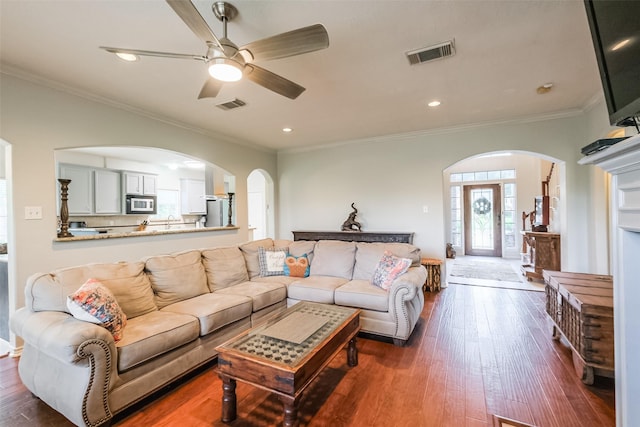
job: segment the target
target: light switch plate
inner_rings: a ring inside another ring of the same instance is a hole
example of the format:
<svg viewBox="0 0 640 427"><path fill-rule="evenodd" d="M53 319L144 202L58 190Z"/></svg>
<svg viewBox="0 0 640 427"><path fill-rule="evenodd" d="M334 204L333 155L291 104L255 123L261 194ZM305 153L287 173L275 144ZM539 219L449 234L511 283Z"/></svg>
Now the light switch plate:
<svg viewBox="0 0 640 427"><path fill-rule="evenodd" d="M42 219L42 207L40 206L26 206L25 209L25 219L28 220L37 220Z"/></svg>

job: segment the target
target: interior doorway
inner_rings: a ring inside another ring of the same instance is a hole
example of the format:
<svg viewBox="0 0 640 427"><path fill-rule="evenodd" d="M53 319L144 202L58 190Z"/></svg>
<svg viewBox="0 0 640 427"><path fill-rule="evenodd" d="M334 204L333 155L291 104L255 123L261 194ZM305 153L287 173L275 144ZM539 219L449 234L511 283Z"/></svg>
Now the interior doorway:
<svg viewBox="0 0 640 427"><path fill-rule="evenodd" d="M464 211L465 254L476 256L502 257L502 226L501 222L502 214L500 184L485 184L483 185L463 185L464 203Z"/></svg>
<svg viewBox="0 0 640 427"><path fill-rule="evenodd" d="M260 170L253 170L247 179L248 204L248 224L251 231L253 241L274 236L274 221L272 209L273 203L273 182L267 172Z"/></svg>

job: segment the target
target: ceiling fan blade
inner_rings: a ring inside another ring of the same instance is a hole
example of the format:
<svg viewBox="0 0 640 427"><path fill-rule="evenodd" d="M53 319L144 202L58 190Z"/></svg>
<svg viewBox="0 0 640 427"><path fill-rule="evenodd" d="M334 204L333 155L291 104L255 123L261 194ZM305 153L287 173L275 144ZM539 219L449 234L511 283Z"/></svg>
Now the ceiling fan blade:
<svg viewBox="0 0 640 427"><path fill-rule="evenodd" d="M250 80L266 88L290 99L295 99L307 89L291 81L273 73L265 69L252 64L247 64L245 67L245 76Z"/></svg>
<svg viewBox="0 0 640 427"><path fill-rule="evenodd" d="M170 58L183 59L192 59L197 60L206 61L206 57L201 55L176 53L153 51L121 48L100 46L100 48L108 52L116 54L119 53L123 53L144 56L149 56Z"/></svg>
<svg viewBox="0 0 640 427"><path fill-rule="evenodd" d="M328 34L324 26L319 24L309 26L283 33L253 42L239 48L241 50L246 50L250 52L254 61L276 59L298 55L326 48L329 46L329 41Z"/></svg>
<svg viewBox="0 0 640 427"><path fill-rule="evenodd" d="M208 45L213 43L224 50L219 40L215 35L202 16L190 0L165 0L174 11L185 23L192 31L193 33Z"/></svg>
<svg viewBox="0 0 640 427"><path fill-rule="evenodd" d="M205 82L198 96L198 99L207 98L214 98L217 96L223 85L223 82L220 81L211 77L209 77Z"/></svg>

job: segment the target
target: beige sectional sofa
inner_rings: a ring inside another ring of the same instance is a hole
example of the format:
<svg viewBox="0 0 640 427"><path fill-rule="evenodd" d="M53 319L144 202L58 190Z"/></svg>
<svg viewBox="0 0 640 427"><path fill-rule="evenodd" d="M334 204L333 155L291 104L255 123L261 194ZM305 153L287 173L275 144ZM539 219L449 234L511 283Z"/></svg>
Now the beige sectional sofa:
<svg viewBox="0 0 640 427"><path fill-rule="evenodd" d="M25 341L19 366L20 378L31 392L77 425L95 426L108 423L114 415L171 382L214 358L216 346L290 305L302 300L361 308L361 327L364 332L392 338L396 344L404 344L415 327L424 304L422 289L427 273L420 263L420 250L414 246L400 243L365 243L330 241L276 241L265 239L232 247L210 248L144 258L140 261L105 264L91 264L31 275L25 288L26 306L16 311L11 320L11 329ZM66 303L66 298L92 277L109 289L127 318L122 339L116 342L110 332L102 326L77 319L71 315ZM261 275L258 253L260 248L286 248L293 255L307 254L310 261L310 277L300 278L278 275L265 277ZM384 250L412 261L412 266L395 280L388 291L372 285L369 281Z"/></svg>

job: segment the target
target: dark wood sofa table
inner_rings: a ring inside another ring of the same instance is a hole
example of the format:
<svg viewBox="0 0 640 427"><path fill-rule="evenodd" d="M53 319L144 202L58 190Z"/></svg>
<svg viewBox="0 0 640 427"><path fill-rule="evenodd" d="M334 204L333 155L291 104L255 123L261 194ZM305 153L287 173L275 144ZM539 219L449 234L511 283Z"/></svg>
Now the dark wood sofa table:
<svg viewBox="0 0 640 427"><path fill-rule="evenodd" d="M217 371L223 383L222 422L229 423L236 419L236 381L241 381L276 394L284 406L284 425L288 427L296 425L297 419L297 406L303 392L329 362L346 346L348 365L352 367L357 365L356 336L360 328L359 321L360 310L344 307L306 302L300 302L266 322L248 330L216 348L219 353Z"/></svg>

